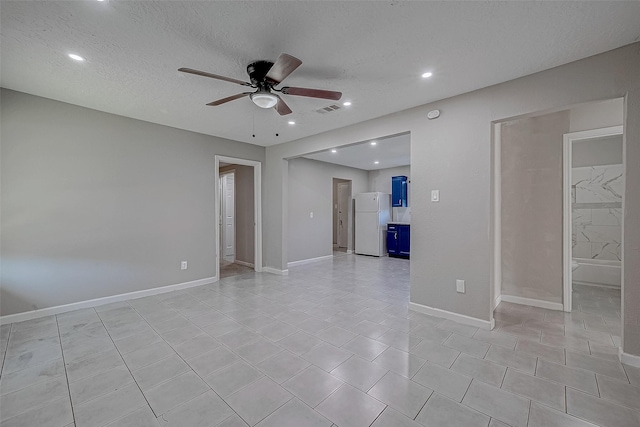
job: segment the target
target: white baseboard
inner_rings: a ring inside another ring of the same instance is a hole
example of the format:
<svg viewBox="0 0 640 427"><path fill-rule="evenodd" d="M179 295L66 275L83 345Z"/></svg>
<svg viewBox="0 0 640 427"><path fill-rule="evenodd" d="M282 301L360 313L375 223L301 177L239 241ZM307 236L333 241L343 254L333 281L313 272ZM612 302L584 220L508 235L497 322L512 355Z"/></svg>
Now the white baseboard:
<svg viewBox="0 0 640 427"><path fill-rule="evenodd" d="M514 296L506 295L502 294L501 297L501 301L512 303L537 307L552 310L563 311L563 304L536 299Z"/></svg>
<svg viewBox="0 0 640 427"><path fill-rule="evenodd" d="M265 267L267 266L263 267L262 271L268 273L284 276L288 275L288 269L284 270L280 270L272 267Z"/></svg>
<svg viewBox="0 0 640 427"><path fill-rule="evenodd" d="M627 353L623 353L621 346L619 349L619 358L621 363L639 368L640 368L640 356Z"/></svg>
<svg viewBox="0 0 640 427"><path fill-rule="evenodd" d="M235 262L237 264L251 268L253 268L256 266L252 263L246 262L245 261L241 261L236 259Z"/></svg>
<svg viewBox="0 0 640 427"><path fill-rule="evenodd" d="M24 321L67 312L85 308L94 307L116 302L140 298L203 285L210 284L217 281L217 277L210 277L192 281L171 285L126 293L83 301L25 312L2 316L0 316L0 325Z"/></svg>
<svg viewBox="0 0 640 427"><path fill-rule="evenodd" d="M499 305L502 300L502 295L500 295L495 299L494 304L493 310L494 309L495 311L495 308Z"/></svg>
<svg viewBox="0 0 640 427"><path fill-rule="evenodd" d="M617 285L613 285L596 283L579 281L574 280L573 282L572 280L572 284L576 284L578 285L596 287L600 288L615 289L621 289L621 286Z"/></svg>
<svg viewBox="0 0 640 427"><path fill-rule="evenodd" d="M295 261L291 262L288 262L288 268L290 268L296 266L307 264L325 260L333 259L333 254L329 255L318 257Z"/></svg>
<svg viewBox="0 0 640 427"><path fill-rule="evenodd" d="M492 322L464 315L419 304L411 302L409 304L409 308L418 312L455 321L464 324L469 325L483 329L490 330L493 328Z"/></svg>

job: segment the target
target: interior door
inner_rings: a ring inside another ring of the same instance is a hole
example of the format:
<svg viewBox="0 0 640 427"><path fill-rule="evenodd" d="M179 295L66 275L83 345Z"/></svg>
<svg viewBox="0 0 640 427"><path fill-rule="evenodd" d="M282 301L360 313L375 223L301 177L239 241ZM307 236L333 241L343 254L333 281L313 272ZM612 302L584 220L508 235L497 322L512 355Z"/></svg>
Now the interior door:
<svg viewBox="0 0 640 427"><path fill-rule="evenodd" d="M349 183L338 183L338 218L337 239L338 247L343 248L347 248L348 244L348 210L350 205L351 193Z"/></svg>
<svg viewBox="0 0 640 427"><path fill-rule="evenodd" d="M222 188L222 206L221 210L222 214L221 222L222 238L222 252L224 260L232 262L235 260L235 186L234 173L228 173L221 176Z"/></svg>

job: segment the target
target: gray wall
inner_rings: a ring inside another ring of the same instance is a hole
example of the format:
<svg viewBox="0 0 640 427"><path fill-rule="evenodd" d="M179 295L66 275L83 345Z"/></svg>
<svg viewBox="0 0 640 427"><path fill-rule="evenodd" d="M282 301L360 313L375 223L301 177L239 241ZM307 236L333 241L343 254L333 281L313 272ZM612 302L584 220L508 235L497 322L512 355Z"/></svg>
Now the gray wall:
<svg viewBox="0 0 640 427"><path fill-rule="evenodd" d="M1 93L1 255L2 261L0 314L5 315L207 278L215 276L215 241L214 184L215 154L264 161L264 148L194 133L122 117L4 89ZM188 270L180 271L180 263L183 259L189 262Z"/></svg>
<svg viewBox="0 0 640 427"><path fill-rule="evenodd" d="M623 124L624 102L624 98L617 98L596 102L591 102L571 108L570 113L570 132L575 132L615 126Z"/></svg>
<svg viewBox="0 0 640 427"><path fill-rule="evenodd" d="M604 137L577 141L572 144L572 167L581 167L597 165L601 165L622 164L623 156L623 138L621 134L616 136ZM620 119L623 119L621 114Z"/></svg>
<svg viewBox="0 0 640 427"><path fill-rule="evenodd" d="M502 226L501 232L502 266L502 294L558 303L562 303L563 289L563 213L562 209L563 185L563 135L569 131L569 110L556 113L502 123L501 133L501 189L501 204Z"/></svg>
<svg viewBox="0 0 640 427"><path fill-rule="evenodd" d="M270 249L265 264L277 269L284 269L290 252L287 226L287 159L308 153L332 148L385 135L411 132L412 194L411 301L417 303L487 321L492 315L493 244L492 137L492 123L544 111L557 111L582 103L625 97L625 147L627 188L640 180L640 42L618 49L501 84L288 143L267 147L265 180L267 221L266 244ZM640 312L631 308L640 306L640 269L635 268L640 262L640 191L626 193L624 241L624 351L640 354ZM455 279L466 279L466 294L455 293ZM441 200L438 204L429 202L431 189L441 190ZM427 111L441 109L442 115L436 120L426 120Z"/></svg>
<svg viewBox="0 0 640 427"><path fill-rule="evenodd" d="M233 170L235 182L235 256L236 261L241 261L250 264L254 264L254 254L255 250L254 243L254 167L234 164L219 168L221 172Z"/></svg>
<svg viewBox="0 0 640 427"><path fill-rule="evenodd" d="M332 254L333 203L333 178L340 178L352 181L352 195L367 191L367 171L303 158L298 158L288 161L289 176L288 185L289 201L288 208L289 254L289 262L315 258ZM353 230L353 220L352 214L349 223L349 229ZM314 217L310 219L310 212L314 212Z"/></svg>
<svg viewBox="0 0 640 427"><path fill-rule="evenodd" d="M410 165L370 171L368 173L369 191L374 192L381 192L391 194L391 178L394 176L407 176L410 181L411 176L410 174L411 170ZM411 201L409 200L409 206L411 205ZM409 190L411 187L409 184Z"/></svg>

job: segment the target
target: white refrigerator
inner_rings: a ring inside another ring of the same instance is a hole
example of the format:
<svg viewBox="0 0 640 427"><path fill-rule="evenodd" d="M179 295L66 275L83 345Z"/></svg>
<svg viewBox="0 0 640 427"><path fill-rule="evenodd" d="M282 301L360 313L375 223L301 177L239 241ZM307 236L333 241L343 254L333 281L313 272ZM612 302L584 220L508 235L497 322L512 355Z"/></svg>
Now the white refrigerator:
<svg viewBox="0 0 640 427"><path fill-rule="evenodd" d="M355 194L355 253L364 255L383 256L386 254L386 232L387 224L390 220L391 204L391 195L379 192Z"/></svg>

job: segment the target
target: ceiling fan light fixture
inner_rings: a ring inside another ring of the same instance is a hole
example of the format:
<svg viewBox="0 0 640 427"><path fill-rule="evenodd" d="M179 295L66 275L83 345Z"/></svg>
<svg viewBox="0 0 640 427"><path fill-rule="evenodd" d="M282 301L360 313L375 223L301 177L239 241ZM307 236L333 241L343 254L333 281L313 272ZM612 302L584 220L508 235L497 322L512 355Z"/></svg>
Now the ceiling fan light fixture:
<svg viewBox="0 0 640 427"><path fill-rule="evenodd" d="M265 109L274 107L278 103L278 98L273 94L268 92L262 91L251 93L250 97L254 104L260 107Z"/></svg>

